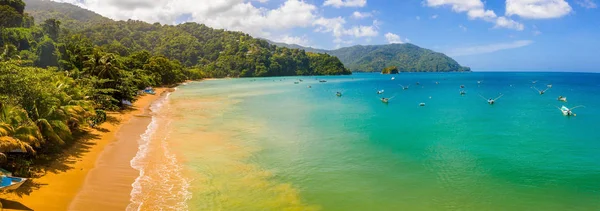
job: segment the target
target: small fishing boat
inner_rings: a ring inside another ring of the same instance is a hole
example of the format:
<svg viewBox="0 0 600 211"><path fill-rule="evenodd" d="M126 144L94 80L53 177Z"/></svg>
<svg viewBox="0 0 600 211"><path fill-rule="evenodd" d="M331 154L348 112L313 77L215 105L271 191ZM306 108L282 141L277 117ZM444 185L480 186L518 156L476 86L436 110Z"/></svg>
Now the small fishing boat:
<svg viewBox="0 0 600 211"><path fill-rule="evenodd" d="M544 90L540 90L535 87L531 87L534 89L537 91L539 91L537 92L541 95L545 94L546 91L550 89L551 88L548 88Z"/></svg>
<svg viewBox="0 0 600 211"><path fill-rule="evenodd" d="M535 84L539 81L536 80L531 82L533 83L531 84Z"/></svg>
<svg viewBox="0 0 600 211"><path fill-rule="evenodd" d="M381 101L386 104L389 103L389 99L387 98L381 98Z"/></svg>
<svg viewBox="0 0 600 211"><path fill-rule="evenodd" d="M464 85L460 85L461 90L462 89L466 87Z"/></svg>
<svg viewBox="0 0 600 211"><path fill-rule="evenodd" d="M423 107L424 105L425 107L425 103L420 103L419 106Z"/></svg>
<svg viewBox="0 0 600 211"><path fill-rule="evenodd" d="M496 101L502 97L503 95L502 93L501 95L494 99L490 98L486 98L481 95L480 96L485 100L489 103L487 104L493 105L495 104L495 100Z"/></svg>
<svg viewBox="0 0 600 211"><path fill-rule="evenodd" d="M306 87L311 88L312 88L310 85Z"/></svg>
<svg viewBox="0 0 600 211"><path fill-rule="evenodd" d="M553 85L552 84L548 84L547 87L548 88L552 88Z"/></svg>
<svg viewBox="0 0 600 211"><path fill-rule="evenodd" d="M439 83L439 82L435 82L437 86Z"/></svg>
<svg viewBox="0 0 600 211"><path fill-rule="evenodd" d="M384 90L379 90L378 89L377 94L383 94L384 92Z"/></svg>
<svg viewBox="0 0 600 211"><path fill-rule="evenodd" d="M15 177L14 177L10 175L2 175L0 181L0 191L14 190L20 187L23 183L27 181L27 178Z"/></svg>
<svg viewBox="0 0 600 211"><path fill-rule="evenodd" d="M576 114L572 111L576 108L583 107L585 106L578 106L571 108L567 108L567 107L563 105L561 108L559 108L564 116L576 116Z"/></svg>
<svg viewBox="0 0 600 211"><path fill-rule="evenodd" d="M328 81L325 80L319 80L319 82L324 83Z"/></svg>
<svg viewBox="0 0 600 211"><path fill-rule="evenodd" d="M294 84L299 84L299 82L294 82Z"/></svg>
<svg viewBox="0 0 600 211"><path fill-rule="evenodd" d="M557 99L558 101L567 102L567 98L563 96L559 96Z"/></svg>
<svg viewBox="0 0 600 211"><path fill-rule="evenodd" d="M419 85L421 84L418 82L416 82L417 87Z"/></svg>
<svg viewBox="0 0 600 211"><path fill-rule="evenodd" d="M409 88L409 86L406 86L406 87L402 85L399 86L401 86L403 90L408 90Z"/></svg>
<svg viewBox="0 0 600 211"><path fill-rule="evenodd" d="M463 90L461 90L460 93L460 95L466 95L466 92Z"/></svg>
<svg viewBox="0 0 600 211"><path fill-rule="evenodd" d="M298 80L301 82L303 82L303 80L301 79Z"/></svg>
<svg viewBox="0 0 600 211"><path fill-rule="evenodd" d="M477 81L477 84L481 84L483 82L481 81Z"/></svg>
<svg viewBox="0 0 600 211"><path fill-rule="evenodd" d="M341 92L337 92L336 95L336 96L341 97L342 95L342 93Z"/></svg>
<svg viewBox="0 0 600 211"><path fill-rule="evenodd" d="M392 77L391 80L395 80L395 77Z"/></svg>

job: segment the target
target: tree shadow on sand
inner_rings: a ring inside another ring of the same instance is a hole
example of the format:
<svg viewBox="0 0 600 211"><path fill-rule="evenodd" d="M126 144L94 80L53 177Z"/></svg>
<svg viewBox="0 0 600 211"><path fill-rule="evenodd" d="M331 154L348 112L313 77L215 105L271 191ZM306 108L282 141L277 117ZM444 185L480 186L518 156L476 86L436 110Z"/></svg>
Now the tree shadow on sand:
<svg viewBox="0 0 600 211"><path fill-rule="evenodd" d="M106 123L94 128L88 128L82 131L73 133L75 141L68 143L62 153L46 156L35 161L36 165L31 167L32 176L20 187L16 190L9 192L21 198L25 195L29 195L34 191L48 184L41 184L35 180L49 173L59 174L74 169L73 165L78 161L81 161L84 154L90 151L91 148L97 144L96 141L100 138L100 134L110 131L102 126L112 125L116 125L120 123L120 119L116 118L113 116L109 116ZM0 193L0 196L5 194Z"/></svg>
<svg viewBox="0 0 600 211"><path fill-rule="evenodd" d="M10 200L2 199L0 199L0 203L2 204L2 206L0 209L21 210L30 211L34 210L26 206L19 202Z"/></svg>

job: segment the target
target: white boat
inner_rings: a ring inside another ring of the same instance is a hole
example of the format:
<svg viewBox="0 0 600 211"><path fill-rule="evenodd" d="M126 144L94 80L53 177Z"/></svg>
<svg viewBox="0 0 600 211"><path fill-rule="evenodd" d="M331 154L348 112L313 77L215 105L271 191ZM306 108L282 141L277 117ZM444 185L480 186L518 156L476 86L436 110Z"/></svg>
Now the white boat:
<svg viewBox="0 0 600 211"><path fill-rule="evenodd" d="M560 109L564 116L575 116L574 112L573 114L571 110L572 109L567 108L566 106L562 106Z"/></svg>
<svg viewBox="0 0 600 211"><path fill-rule="evenodd" d="M460 93L460 95L465 95L467 93L463 90L461 90Z"/></svg>
<svg viewBox="0 0 600 211"><path fill-rule="evenodd" d="M403 90L408 90L409 88L409 86L406 86L406 87L402 85L399 86L401 86Z"/></svg>
<svg viewBox="0 0 600 211"><path fill-rule="evenodd" d="M493 105L495 104L495 100L496 101L502 97L503 95L502 93L501 95L494 99L490 98L486 98L481 95L479 96L481 97L489 103L487 104Z"/></svg>
<svg viewBox="0 0 600 211"><path fill-rule="evenodd" d="M336 96L341 97L342 95L342 93L341 92L337 92L336 95Z"/></svg>
<svg viewBox="0 0 600 211"><path fill-rule="evenodd" d="M27 179L25 178L8 176L6 175L2 175L0 181L0 190L4 191L9 190L14 190L20 187L23 183L27 181Z"/></svg>
<svg viewBox="0 0 600 211"><path fill-rule="evenodd" d="M395 77L392 77L391 80L395 80Z"/></svg>
<svg viewBox="0 0 600 211"><path fill-rule="evenodd" d="M577 116L575 115L577 114L573 113L573 109L581 107L585 107L583 106L578 106L571 108L567 108L567 107L563 105L560 109L563 115L566 116Z"/></svg>
<svg viewBox="0 0 600 211"><path fill-rule="evenodd" d="M382 102L387 104L388 102L389 104L389 99L387 98L381 98L381 100Z"/></svg>
<svg viewBox="0 0 600 211"><path fill-rule="evenodd" d="M531 87L534 89L537 91L539 91L537 92L541 95L546 94L544 93L550 89L551 88L548 88L544 90L540 90L535 87Z"/></svg>
<svg viewBox="0 0 600 211"><path fill-rule="evenodd" d="M566 102L567 102L567 98L562 96L559 96L557 100L559 101Z"/></svg>
<svg viewBox="0 0 600 211"><path fill-rule="evenodd" d="M419 106L423 107L424 105L425 107L425 103L420 103Z"/></svg>
<svg viewBox="0 0 600 211"><path fill-rule="evenodd" d="M377 91L377 94L383 94L384 92L384 90L381 90Z"/></svg>

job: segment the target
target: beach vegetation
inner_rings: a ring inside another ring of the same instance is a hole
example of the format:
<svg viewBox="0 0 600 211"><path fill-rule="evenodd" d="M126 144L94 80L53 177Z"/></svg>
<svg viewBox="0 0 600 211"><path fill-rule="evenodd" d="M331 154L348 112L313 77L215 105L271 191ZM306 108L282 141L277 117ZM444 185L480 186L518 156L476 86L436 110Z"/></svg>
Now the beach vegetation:
<svg viewBox="0 0 600 211"><path fill-rule="evenodd" d="M29 174L29 165L35 164L36 159L59 153L77 140L77 135L107 120L107 112L125 108L128 102L134 102L142 90L150 86L172 86L187 80L195 80L207 77L237 77L351 74L337 58L324 54L309 53L299 50L278 47L244 33L213 29L201 24L187 23L175 26L147 23L139 21L114 21L72 5L47 1L28 1L34 9L30 16L26 11L27 7L22 0L0 0L0 156L4 162L0 165L21 175Z"/></svg>

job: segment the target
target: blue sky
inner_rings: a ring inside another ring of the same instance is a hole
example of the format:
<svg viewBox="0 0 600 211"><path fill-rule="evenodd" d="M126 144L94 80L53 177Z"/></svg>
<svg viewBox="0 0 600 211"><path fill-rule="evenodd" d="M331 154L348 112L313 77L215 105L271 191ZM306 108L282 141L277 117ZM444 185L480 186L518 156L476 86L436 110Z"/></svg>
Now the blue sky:
<svg viewBox="0 0 600 211"><path fill-rule="evenodd" d="M394 43L412 43L419 46L448 54L462 64L477 70L573 71L600 72L600 15L595 0L402 0L392 1L370 0L189 0L161 0L141 3L137 0L104 1L100 0L56 0L76 4L114 19L135 19L172 24L188 21L203 23L212 27L246 32L254 36L282 42L327 49L356 45L370 45Z"/></svg>

